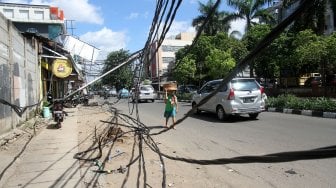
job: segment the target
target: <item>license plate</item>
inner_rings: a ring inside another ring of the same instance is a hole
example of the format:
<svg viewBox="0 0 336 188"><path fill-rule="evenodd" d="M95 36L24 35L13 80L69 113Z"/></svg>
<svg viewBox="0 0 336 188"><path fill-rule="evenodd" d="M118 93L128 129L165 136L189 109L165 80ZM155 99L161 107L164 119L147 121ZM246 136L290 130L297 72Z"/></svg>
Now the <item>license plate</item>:
<svg viewBox="0 0 336 188"><path fill-rule="evenodd" d="M243 98L243 102L246 103L253 103L255 98L253 97L245 97L247 98Z"/></svg>
<svg viewBox="0 0 336 188"><path fill-rule="evenodd" d="M54 114L62 114L64 112L62 111L54 111Z"/></svg>

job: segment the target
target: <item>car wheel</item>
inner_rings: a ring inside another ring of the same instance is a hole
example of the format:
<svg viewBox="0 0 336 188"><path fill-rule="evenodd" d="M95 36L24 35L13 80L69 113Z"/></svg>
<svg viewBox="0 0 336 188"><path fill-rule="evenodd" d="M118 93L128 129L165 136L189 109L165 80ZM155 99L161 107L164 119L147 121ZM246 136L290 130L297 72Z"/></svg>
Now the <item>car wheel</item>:
<svg viewBox="0 0 336 188"><path fill-rule="evenodd" d="M256 119L258 117L259 113L250 113L249 116L251 119Z"/></svg>
<svg viewBox="0 0 336 188"><path fill-rule="evenodd" d="M224 110L222 106L218 106L216 110L217 117L219 120L223 120L227 118L228 117Z"/></svg>
<svg viewBox="0 0 336 188"><path fill-rule="evenodd" d="M200 110L197 108L194 114L200 114ZM193 104L192 102L192 107L193 109L196 105L195 101Z"/></svg>

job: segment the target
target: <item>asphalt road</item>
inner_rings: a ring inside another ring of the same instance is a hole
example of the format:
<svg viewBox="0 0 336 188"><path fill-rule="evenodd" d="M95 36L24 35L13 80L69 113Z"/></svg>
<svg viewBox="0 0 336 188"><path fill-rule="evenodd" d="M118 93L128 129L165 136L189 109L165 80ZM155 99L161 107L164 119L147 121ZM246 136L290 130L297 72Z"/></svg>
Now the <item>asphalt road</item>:
<svg viewBox="0 0 336 188"><path fill-rule="evenodd" d="M199 115L190 117L177 126L177 130L171 130L154 138L162 143L163 151L172 152L180 157L199 159L208 159L227 158L250 155L261 155L289 151L307 150L334 145L336 145L336 121L333 119L321 118L297 115L267 112L263 112L259 116L257 120L251 120L247 117L237 117L233 118L229 121L218 121L215 114L203 113ZM210 182L218 182L213 184L207 183L199 187L304 187L335 187L336 183L336 158L331 159L309 160L300 160L291 162L277 163L258 163L234 164L198 166L197 168L203 171L202 177L206 178ZM138 108L140 120L148 126L163 126L164 120L163 115L164 105L161 100L153 103L139 103ZM132 111L133 103L128 103L127 100L122 100L114 106L127 114ZM181 118L191 107L191 104L180 102L180 106L177 118ZM109 98L110 102L115 101L115 98ZM188 178L188 174L184 174L185 178ZM192 179L194 175L189 175Z"/></svg>

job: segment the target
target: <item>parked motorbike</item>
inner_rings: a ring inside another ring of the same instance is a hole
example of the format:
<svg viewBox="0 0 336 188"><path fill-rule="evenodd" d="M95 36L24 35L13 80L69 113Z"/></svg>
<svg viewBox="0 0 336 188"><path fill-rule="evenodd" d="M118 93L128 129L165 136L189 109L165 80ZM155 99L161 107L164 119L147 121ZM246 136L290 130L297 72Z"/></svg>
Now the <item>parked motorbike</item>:
<svg viewBox="0 0 336 188"><path fill-rule="evenodd" d="M91 96L87 95L84 95L83 100L83 104L86 106L90 105L89 104L89 97Z"/></svg>
<svg viewBox="0 0 336 188"><path fill-rule="evenodd" d="M74 96L73 96L65 100L65 107L69 107L70 108L75 107L79 104L84 104L82 105L88 106L89 102L89 95L76 95Z"/></svg>
<svg viewBox="0 0 336 188"><path fill-rule="evenodd" d="M54 120L56 123L57 128L61 128L61 122L63 122L64 118L64 114L65 114L63 110L63 102L61 101L54 101L53 108L53 116Z"/></svg>
<svg viewBox="0 0 336 188"><path fill-rule="evenodd" d="M62 123L64 119L64 115L66 115L66 112L62 109L64 109L64 104L63 106L64 100L58 99L54 99L51 93L48 93L47 96L47 100L50 104L52 110L52 114L53 118L56 123L57 128L61 128L61 121Z"/></svg>

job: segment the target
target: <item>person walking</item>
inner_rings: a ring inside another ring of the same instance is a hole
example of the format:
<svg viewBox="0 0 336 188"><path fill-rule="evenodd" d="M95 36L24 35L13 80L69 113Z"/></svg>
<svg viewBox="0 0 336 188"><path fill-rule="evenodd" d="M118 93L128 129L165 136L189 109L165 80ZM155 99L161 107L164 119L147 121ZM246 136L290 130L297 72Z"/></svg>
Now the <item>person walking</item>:
<svg viewBox="0 0 336 188"><path fill-rule="evenodd" d="M175 94L175 90L166 90L165 88L165 95L164 99L165 105L164 118L165 116L165 125L168 129L168 122L170 117L172 118L173 124L173 128L176 129L175 126L176 119L175 119L177 111L178 111L178 105L177 98Z"/></svg>

